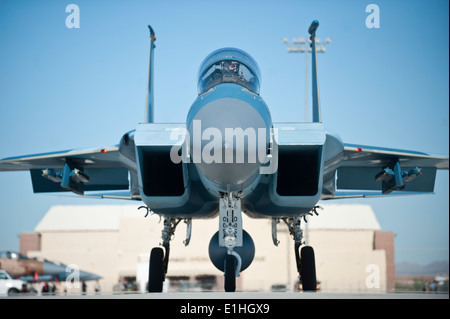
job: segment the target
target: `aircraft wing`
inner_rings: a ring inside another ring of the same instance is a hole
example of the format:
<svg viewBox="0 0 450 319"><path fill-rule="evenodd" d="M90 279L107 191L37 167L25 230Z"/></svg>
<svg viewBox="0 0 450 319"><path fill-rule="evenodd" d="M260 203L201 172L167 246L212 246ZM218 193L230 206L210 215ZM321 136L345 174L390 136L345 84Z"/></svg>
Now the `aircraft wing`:
<svg viewBox="0 0 450 319"><path fill-rule="evenodd" d="M84 191L119 191L120 196L115 198L119 198L132 199L130 194L129 169L126 165L127 162L119 152L119 146L94 149L79 149L14 157L0 159L0 171L23 171L30 170L34 193L42 193L70 191L80 195L84 195Z"/></svg>
<svg viewBox="0 0 450 319"><path fill-rule="evenodd" d="M322 199L330 199L360 197L369 197L391 195L398 195L428 193L433 193L437 169L449 169L449 157L431 155L426 153L414 151L378 147L350 144L344 144L344 149L342 155L339 159L325 166L325 171L336 170L336 190L334 194L324 195Z"/></svg>
<svg viewBox="0 0 450 319"><path fill-rule="evenodd" d="M66 158L69 158L76 162L85 166L117 166L118 158L118 146L100 149L79 149L37 154L6 158L0 159L0 171L22 171L34 169L51 168L61 168L64 164Z"/></svg>

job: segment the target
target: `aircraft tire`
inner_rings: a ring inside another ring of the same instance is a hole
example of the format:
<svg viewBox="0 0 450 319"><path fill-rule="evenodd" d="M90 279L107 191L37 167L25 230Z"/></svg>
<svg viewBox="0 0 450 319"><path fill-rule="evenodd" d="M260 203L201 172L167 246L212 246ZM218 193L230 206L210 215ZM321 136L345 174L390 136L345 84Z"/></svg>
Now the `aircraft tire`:
<svg viewBox="0 0 450 319"><path fill-rule="evenodd" d="M315 257L313 248L309 246L304 246L301 250L300 276L302 281L303 291L316 291L317 289L316 273L315 264Z"/></svg>
<svg viewBox="0 0 450 319"><path fill-rule="evenodd" d="M232 255L227 255L225 261L225 267L224 272L225 280L224 284L225 292L235 292L236 288L236 258Z"/></svg>
<svg viewBox="0 0 450 319"><path fill-rule="evenodd" d="M150 256L149 270L148 291L151 292L162 292L163 282L163 264L164 254L163 249L159 247L156 247L152 249Z"/></svg>

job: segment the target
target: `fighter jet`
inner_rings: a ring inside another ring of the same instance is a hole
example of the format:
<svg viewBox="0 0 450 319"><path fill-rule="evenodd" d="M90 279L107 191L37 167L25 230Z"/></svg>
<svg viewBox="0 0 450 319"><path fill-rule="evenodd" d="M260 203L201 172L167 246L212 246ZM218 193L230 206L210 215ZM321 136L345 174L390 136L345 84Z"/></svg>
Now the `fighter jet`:
<svg viewBox="0 0 450 319"><path fill-rule="evenodd" d="M148 291L160 293L168 270L171 240L180 221L187 222L186 246L189 242L194 218L217 218L218 230L210 241L209 254L212 262L225 275L224 286L226 292L236 291L236 276L251 265L255 252L255 245L250 235L242 227L242 212L253 218L272 219L272 237L274 245L278 245L277 225L282 222L286 225L295 243L295 256L300 279L304 290L315 291L317 286L314 249L303 245L302 218L318 212L318 200L346 198L432 193L437 169L449 169L449 158L421 152L344 143L338 135L328 132L322 122L318 86L316 46L316 32L320 24L314 20L308 30L311 37L313 116L312 122L274 123L267 105L260 94L261 73L256 62L248 53L236 48L224 48L216 50L206 57L200 67L198 75L198 95L189 110L185 123L154 123L153 76L154 53L156 39L154 30L149 26L150 36L149 72L145 122L123 135L118 145L93 149L80 149L0 159L0 171L30 170L34 193L69 191L79 195L144 201L142 208L163 218L162 247L154 247L150 254Z"/></svg>
<svg viewBox="0 0 450 319"><path fill-rule="evenodd" d="M34 258L30 258L24 255L14 251L8 251L0 251L0 269L5 270L13 276L29 282L40 281L49 281L57 280L61 281L66 280L69 276L79 281L84 281L97 280L103 278L98 275L70 267L66 265L53 262L45 259L41 260ZM76 271L76 276L74 273Z"/></svg>

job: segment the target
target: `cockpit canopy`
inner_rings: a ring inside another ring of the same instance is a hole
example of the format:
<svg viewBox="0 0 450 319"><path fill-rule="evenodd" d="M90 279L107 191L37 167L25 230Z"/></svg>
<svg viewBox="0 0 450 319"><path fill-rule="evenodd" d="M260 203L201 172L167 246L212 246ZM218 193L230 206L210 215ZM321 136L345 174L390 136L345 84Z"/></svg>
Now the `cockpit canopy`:
<svg viewBox="0 0 450 319"><path fill-rule="evenodd" d="M204 93L216 85L223 83L234 83L242 86L254 93L259 94L260 76L260 71L258 66L254 59L247 53L237 48L223 48L215 51L208 55L202 63L199 71L198 92L200 94Z"/></svg>

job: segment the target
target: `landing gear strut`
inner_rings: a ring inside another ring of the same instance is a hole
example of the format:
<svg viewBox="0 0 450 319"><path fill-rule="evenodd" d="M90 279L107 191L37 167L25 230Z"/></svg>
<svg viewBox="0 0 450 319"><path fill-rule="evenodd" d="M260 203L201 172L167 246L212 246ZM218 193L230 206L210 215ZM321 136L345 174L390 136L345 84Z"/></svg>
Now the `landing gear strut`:
<svg viewBox="0 0 450 319"><path fill-rule="evenodd" d="M220 221L219 232L219 246L227 248L227 254L224 261L224 275L225 277L224 288L226 292L234 292L236 289L236 277L239 277L242 265L242 261L241 256L233 249L236 247L243 247L243 234L241 208L241 201L239 197L235 196L231 193L228 193L221 198L219 208L219 217Z"/></svg>

